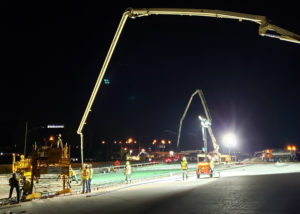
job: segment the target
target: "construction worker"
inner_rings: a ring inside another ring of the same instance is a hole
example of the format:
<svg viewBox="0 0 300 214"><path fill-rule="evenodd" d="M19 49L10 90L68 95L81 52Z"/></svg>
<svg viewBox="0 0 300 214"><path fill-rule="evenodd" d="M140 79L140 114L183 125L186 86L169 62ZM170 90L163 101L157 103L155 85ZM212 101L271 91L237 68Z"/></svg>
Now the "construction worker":
<svg viewBox="0 0 300 214"><path fill-rule="evenodd" d="M114 170L117 170L120 164L120 163L117 159L114 164L115 168L114 166Z"/></svg>
<svg viewBox="0 0 300 214"><path fill-rule="evenodd" d="M125 177L126 175L125 180L127 184L130 183L131 183L131 166L129 161L126 162L125 171Z"/></svg>
<svg viewBox="0 0 300 214"><path fill-rule="evenodd" d="M81 175L82 187L83 185L82 194L89 192L88 191L88 176L89 178L87 167L88 166L84 165L82 171Z"/></svg>
<svg viewBox="0 0 300 214"><path fill-rule="evenodd" d="M198 163L197 165L196 174L198 179L199 179L202 172L202 168Z"/></svg>
<svg viewBox="0 0 300 214"><path fill-rule="evenodd" d="M183 180L186 180L187 178L187 171L188 167L186 157L182 157L181 165L181 169L183 174L182 173L183 177Z"/></svg>
<svg viewBox="0 0 300 214"><path fill-rule="evenodd" d="M210 177L214 176L213 175L214 169L214 162L211 158L210 161Z"/></svg>
<svg viewBox="0 0 300 214"><path fill-rule="evenodd" d="M69 188L73 188L71 186L71 182L75 180L76 182L76 184L78 184L78 180L76 174L76 173L72 168L70 164L69 169L69 177L68 175L69 183L68 184Z"/></svg>
<svg viewBox="0 0 300 214"><path fill-rule="evenodd" d="M25 175L23 178L23 183L21 191L21 198L24 198L25 196L30 194L31 190L31 183L27 180L26 179Z"/></svg>
<svg viewBox="0 0 300 214"><path fill-rule="evenodd" d="M93 174L92 164L89 164L88 167L88 186L87 184L88 188L88 192L91 192L91 185Z"/></svg>
<svg viewBox="0 0 300 214"><path fill-rule="evenodd" d="M61 137L63 135L59 134L58 133L57 147L58 148L59 148L63 149L63 145Z"/></svg>
<svg viewBox="0 0 300 214"><path fill-rule="evenodd" d="M63 158L68 158L68 146L66 142L65 145L63 148Z"/></svg>
<svg viewBox="0 0 300 214"><path fill-rule="evenodd" d="M16 188L17 196L17 203L21 202L20 201L20 193L19 180L17 178L15 173L14 172L12 176L9 180L10 190L9 194L9 198L11 198L12 194L14 188Z"/></svg>

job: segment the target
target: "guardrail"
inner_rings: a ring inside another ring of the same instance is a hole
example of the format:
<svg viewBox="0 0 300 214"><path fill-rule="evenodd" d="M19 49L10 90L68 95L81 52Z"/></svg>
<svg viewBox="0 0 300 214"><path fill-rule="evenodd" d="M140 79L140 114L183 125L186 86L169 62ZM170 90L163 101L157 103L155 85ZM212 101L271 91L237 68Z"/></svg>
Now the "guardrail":
<svg viewBox="0 0 300 214"><path fill-rule="evenodd" d="M125 169L126 165L122 165L116 166L112 165L110 166L101 167L97 168L93 168L93 171L95 174L100 173L108 173L112 171L120 170L121 169ZM141 167L153 165L160 164L162 164L162 162L159 162L155 163L142 163L130 164L132 168L133 167ZM78 173L76 174L81 174L80 170L77 170Z"/></svg>

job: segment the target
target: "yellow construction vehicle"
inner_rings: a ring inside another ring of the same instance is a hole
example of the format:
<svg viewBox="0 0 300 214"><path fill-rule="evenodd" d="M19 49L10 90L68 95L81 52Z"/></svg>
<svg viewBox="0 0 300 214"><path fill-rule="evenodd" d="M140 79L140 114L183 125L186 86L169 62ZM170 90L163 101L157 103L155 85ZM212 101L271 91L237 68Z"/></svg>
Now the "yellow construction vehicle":
<svg viewBox="0 0 300 214"><path fill-rule="evenodd" d="M66 143L64 147L59 135L57 141L52 136L48 142L44 145L39 148L35 145L33 145L32 156L26 159L22 154L20 161L16 161L13 154L12 173L18 173L22 176L24 176L31 181L31 189L30 194L24 197L25 200L28 200L41 197L41 193L34 193L33 190L34 183L38 183L42 174L55 174L62 178L63 182L63 190L55 192L57 194L61 194L68 193L72 191L70 188L66 188L66 183L68 180L70 161L70 147Z"/></svg>
<svg viewBox="0 0 300 214"><path fill-rule="evenodd" d="M294 33L288 31L275 25L268 23L266 16L255 15L226 11L219 10L199 9L187 9L165 8L145 8L139 9L129 8L124 12L110 46L93 90L85 110L78 128L76 133L80 135L81 147L81 160L83 166L83 135L82 131L85 124L88 116L91 111L92 106L102 81L115 48L125 24L128 18L134 19L139 17L143 17L153 15L170 15L189 16L210 17L215 18L234 19L240 21L250 21L255 23L259 25L259 29L258 31L259 35L269 37L276 38L281 40L300 44L300 36Z"/></svg>
<svg viewBox="0 0 300 214"><path fill-rule="evenodd" d="M32 178L31 177L31 173L32 169L31 160L30 158L25 159L24 156L25 155L20 155L20 160L18 161L16 161L16 158L14 152L13 154L12 169L12 173L18 173L28 179Z"/></svg>

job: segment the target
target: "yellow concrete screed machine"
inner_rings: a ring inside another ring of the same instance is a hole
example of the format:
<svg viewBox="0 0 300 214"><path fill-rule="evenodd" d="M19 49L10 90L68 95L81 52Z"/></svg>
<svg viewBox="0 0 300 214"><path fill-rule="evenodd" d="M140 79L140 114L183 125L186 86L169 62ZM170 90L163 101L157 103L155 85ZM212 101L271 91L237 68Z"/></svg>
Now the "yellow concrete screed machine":
<svg viewBox="0 0 300 214"><path fill-rule="evenodd" d="M15 161L15 154L13 157L12 172L17 173L31 181L31 189L29 195L24 196L24 200L28 200L42 197L41 193L35 192L33 191L34 183L38 183L42 175L48 174L55 175L56 178L59 177L63 180L63 189L60 191L58 191L54 194L60 194L69 193L72 191L70 188L66 188L66 183L68 180L69 171L70 163L70 146L67 145L67 142L64 147L62 141L59 134L57 141L54 137L50 137L49 141L46 142L45 145L39 148L35 145L33 145L32 156L25 159L22 154L20 161Z"/></svg>

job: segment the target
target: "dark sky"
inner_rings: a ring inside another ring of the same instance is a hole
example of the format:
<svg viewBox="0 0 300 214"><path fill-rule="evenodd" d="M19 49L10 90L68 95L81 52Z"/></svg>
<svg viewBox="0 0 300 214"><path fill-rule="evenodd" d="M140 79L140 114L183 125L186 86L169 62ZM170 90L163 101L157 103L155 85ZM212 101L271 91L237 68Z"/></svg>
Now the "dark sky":
<svg viewBox="0 0 300 214"><path fill-rule="evenodd" d="M213 121L213 130L220 145L222 135L230 130L238 135L239 143L237 150L252 151L269 147L278 148L291 142L300 146L299 101L299 65L300 45L258 36L258 24L248 22L200 17L150 16L127 21L105 76L110 80L110 85L102 84L84 130L85 140L88 150L92 150L103 139L123 139L130 136L143 139L150 139L162 137L177 138L165 130L177 132L180 118L191 95L197 89L203 90ZM146 7L216 9L267 16L276 25L300 35L299 15L293 5L280 3L268 4L252 1L246 2L211 1L211 3L199 1L173 1L167 4L161 1L146 3L125 0L120 3L109 1L102 3L98 1L65 1L57 3L50 1L37 2L21 1L0 2L1 53L1 145L17 145L21 152L23 148L25 121L29 121L29 129L48 123L62 123L66 125L65 137L74 145L78 145L80 139L76 132L105 57L123 12L129 7L138 8ZM197 115L204 113L198 98L193 101L190 111L183 124L182 142L187 149L201 141L200 124Z"/></svg>

